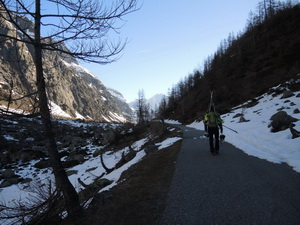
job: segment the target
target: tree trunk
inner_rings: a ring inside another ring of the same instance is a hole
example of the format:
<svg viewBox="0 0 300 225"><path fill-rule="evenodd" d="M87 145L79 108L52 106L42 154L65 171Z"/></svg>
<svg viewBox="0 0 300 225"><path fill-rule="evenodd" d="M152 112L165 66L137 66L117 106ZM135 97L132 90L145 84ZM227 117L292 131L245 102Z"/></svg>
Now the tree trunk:
<svg viewBox="0 0 300 225"><path fill-rule="evenodd" d="M48 101L46 93L46 87L43 72L42 47L41 43L40 28L41 19L40 10L40 0L36 0L35 28L35 41L34 45L35 53L35 61L37 85L38 92L40 113L43 126L46 145L49 153L49 158L53 171L55 178L57 188L62 192L64 198L66 209L70 218L75 218L83 214L83 210L80 204L78 195L75 189L70 182L66 173L60 160L52 126L50 111L48 105Z"/></svg>

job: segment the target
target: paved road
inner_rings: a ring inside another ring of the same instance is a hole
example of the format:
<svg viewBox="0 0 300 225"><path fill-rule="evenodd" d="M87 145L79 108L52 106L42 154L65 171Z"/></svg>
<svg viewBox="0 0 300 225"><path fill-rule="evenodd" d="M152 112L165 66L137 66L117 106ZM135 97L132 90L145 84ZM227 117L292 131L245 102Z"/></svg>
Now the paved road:
<svg viewBox="0 0 300 225"><path fill-rule="evenodd" d="M222 144L220 150L220 155L216 156L212 156L209 151L208 140L199 137L204 133L204 132L182 126L180 126L184 132L184 138L177 162L176 169L172 182L166 208L160 224L165 225L255 225L300 225L300 174L292 170L289 166L280 164L275 164L247 155L240 150L227 143Z"/></svg>

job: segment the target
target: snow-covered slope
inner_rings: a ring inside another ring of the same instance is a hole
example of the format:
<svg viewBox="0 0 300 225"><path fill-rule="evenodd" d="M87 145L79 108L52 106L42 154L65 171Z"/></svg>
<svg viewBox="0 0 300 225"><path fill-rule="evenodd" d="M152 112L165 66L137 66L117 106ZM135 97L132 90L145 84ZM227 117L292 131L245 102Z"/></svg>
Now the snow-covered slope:
<svg viewBox="0 0 300 225"><path fill-rule="evenodd" d="M76 152L81 152L75 157L81 162L76 165L68 167L66 171L72 184L78 192L85 188L79 183L78 178L87 185L91 184L100 177L104 173L103 179L107 179L112 183L100 191L107 190L116 185L123 171L127 170L130 166L142 160L146 153L147 144L150 140L148 137L142 137L131 144L132 149L137 152L134 158L107 174L100 162L99 152L106 147L104 140L114 137L114 133L122 130L121 134L127 137L133 132L132 128L129 129L124 126L119 124L103 123L85 123L77 121L56 119L54 123L58 126L62 133L57 139L60 153L68 153L62 158L63 163L69 162ZM30 156L29 161L24 162L20 160L6 165L0 164L0 194L0 205L6 205L13 208L20 202L25 205L29 205L32 199L38 195L37 190L47 189L47 185L54 180L51 168L36 166L46 161L47 156L34 159ZM42 139L39 137L40 131L36 126L40 121L33 118L19 118L19 120L11 120L2 114L3 118L0 117L0 123L4 124L2 131L8 131L0 134L0 148L4 148L3 153L0 157L2 160L9 152L9 146L19 146L22 142L23 146L31 146L30 149L19 149L20 154L24 154L33 149L38 152L39 148L33 144ZM109 168L115 168L117 163L119 163L123 154L128 154L131 150L127 147L123 147L119 149L114 148L110 151L106 151L103 155L104 164ZM158 151L168 147L182 138L175 136L164 140L158 139L155 141L151 137L151 146L155 145ZM5 211L0 209L0 225L5 225L12 224L17 225L23 223L15 222L15 218L9 219L1 219L1 217ZM12 173L17 180L22 181L8 186L3 184L8 181L7 176ZM3 146L1 140L11 143L11 145ZM26 129L28 126L35 129L31 131ZM22 132L15 131L17 125ZM34 119L35 123L31 123Z"/></svg>
<svg viewBox="0 0 300 225"><path fill-rule="evenodd" d="M292 139L292 135L289 129L274 133L272 132L269 126L271 116L280 111L284 111L289 115L299 120L294 123L296 130L300 131L300 115L299 111L300 107L300 91L294 92L294 96L287 98L282 98L282 94L273 97L274 93L265 94L257 98L258 104L251 107L242 107L247 105L248 102L233 109L230 113L223 115L224 125L238 132L239 133L234 132L224 126L224 133L226 137L226 141L231 143L246 153L250 155L276 163L285 163L291 166L296 171L300 173L300 138ZM193 122L190 126L203 130L204 127L202 122ZM239 122L240 117L234 117L238 114L244 114L244 118L249 122Z"/></svg>
<svg viewBox="0 0 300 225"><path fill-rule="evenodd" d="M117 103L120 110L124 116L127 120L127 121L131 121L134 116L133 117L134 111L134 109L130 107L130 106L128 102L120 92L111 88L108 88L108 90L110 93L114 98L116 103Z"/></svg>

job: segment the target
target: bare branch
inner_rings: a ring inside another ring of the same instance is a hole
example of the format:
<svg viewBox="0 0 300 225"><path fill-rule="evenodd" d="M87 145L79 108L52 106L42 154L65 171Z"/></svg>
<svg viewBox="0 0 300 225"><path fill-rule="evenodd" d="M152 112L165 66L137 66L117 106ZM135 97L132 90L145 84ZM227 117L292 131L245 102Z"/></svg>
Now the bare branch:
<svg viewBox="0 0 300 225"><path fill-rule="evenodd" d="M100 157L100 161L102 166L105 170L107 174L111 173L114 169L114 168L109 169L109 167L108 169L104 162L103 157L103 152L101 152Z"/></svg>

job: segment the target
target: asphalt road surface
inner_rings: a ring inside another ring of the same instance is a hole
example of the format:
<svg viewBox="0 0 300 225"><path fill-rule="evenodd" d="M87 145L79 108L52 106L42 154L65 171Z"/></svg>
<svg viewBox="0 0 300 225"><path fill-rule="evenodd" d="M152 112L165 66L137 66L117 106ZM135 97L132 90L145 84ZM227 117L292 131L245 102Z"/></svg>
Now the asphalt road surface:
<svg viewBox="0 0 300 225"><path fill-rule="evenodd" d="M184 136L169 194L166 207L160 225L253 225L300 225L300 174L294 171L288 166L284 164L276 164L247 155L232 145L225 142L220 145L220 154L216 156L212 156L209 150L209 145L208 140L202 137L203 132L190 128L184 126L180 126L184 132Z"/></svg>

